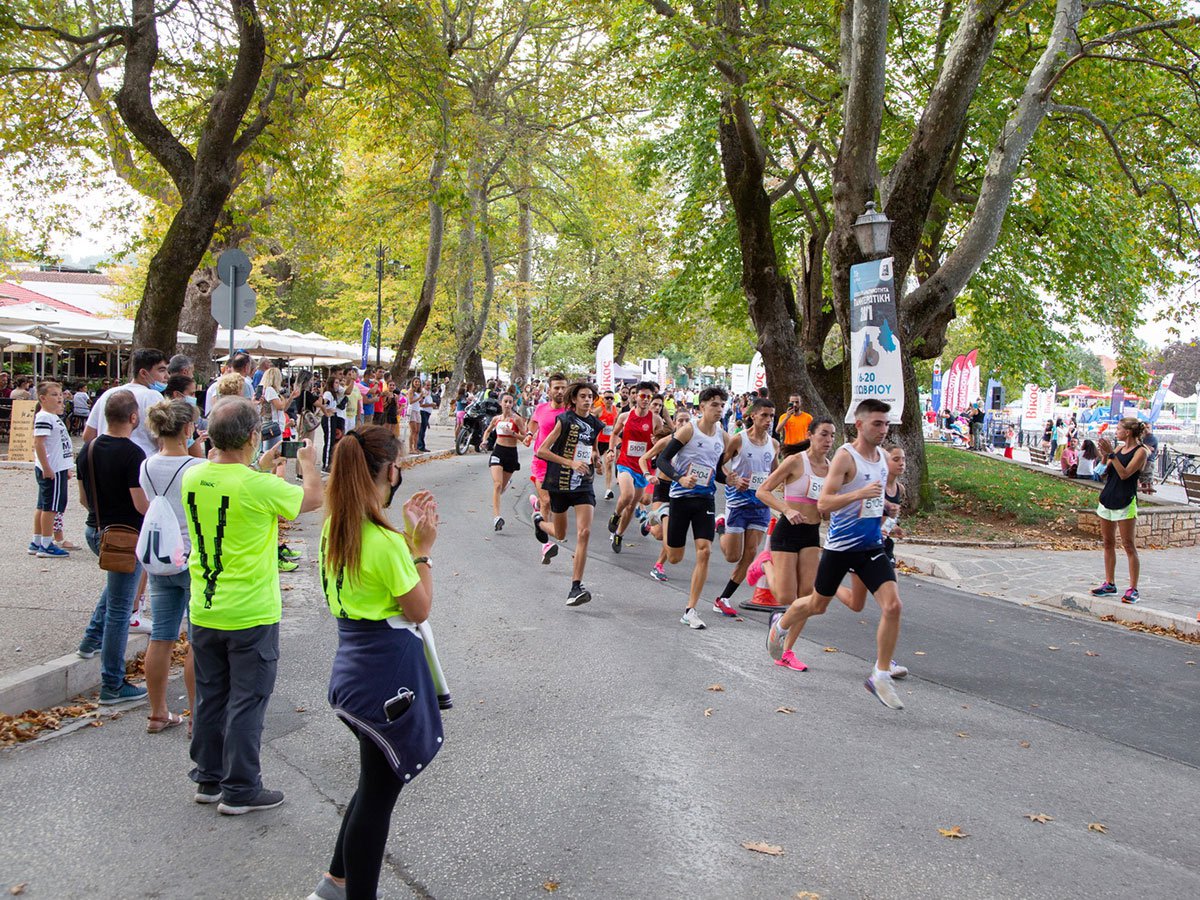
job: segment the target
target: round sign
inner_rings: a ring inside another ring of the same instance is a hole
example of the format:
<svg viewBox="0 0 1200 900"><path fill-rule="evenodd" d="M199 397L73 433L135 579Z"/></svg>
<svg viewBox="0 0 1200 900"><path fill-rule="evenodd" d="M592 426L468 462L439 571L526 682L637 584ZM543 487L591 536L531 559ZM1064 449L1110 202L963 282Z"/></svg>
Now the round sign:
<svg viewBox="0 0 1200 900"><path fill-rule="evenodd" d="M239 286L244 285L248 278L252 265L248 256L241 249L231 248L221 253L217 261L217 271L219 279L226 285L235 283Z"/></svg>

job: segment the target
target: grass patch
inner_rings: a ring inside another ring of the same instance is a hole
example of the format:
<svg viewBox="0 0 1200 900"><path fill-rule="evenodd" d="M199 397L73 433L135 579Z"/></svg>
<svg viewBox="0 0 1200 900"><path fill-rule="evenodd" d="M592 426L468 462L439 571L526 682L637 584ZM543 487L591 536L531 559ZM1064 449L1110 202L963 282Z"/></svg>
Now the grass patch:
<svg viewBox="0 0 1200 900"><path fill-rule="evenodd" d="M926 448L929 473L935 492L935 505L910 518L908 523L914 536L995 540L1041 538L1078 535L1074 510L1096 506L1098 495L1095 490L1049 472L1043 473L981 454L930 443Z"/></svg>

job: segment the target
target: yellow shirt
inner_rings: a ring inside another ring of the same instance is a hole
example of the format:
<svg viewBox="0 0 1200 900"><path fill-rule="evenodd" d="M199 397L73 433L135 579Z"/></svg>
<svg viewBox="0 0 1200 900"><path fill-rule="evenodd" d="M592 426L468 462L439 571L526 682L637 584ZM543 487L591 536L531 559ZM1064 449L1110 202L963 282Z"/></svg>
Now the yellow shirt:
<svg viewBox="0 0 1200 900"><path fill-rule="evenodd" d="M407 544L402 535L364 520L359 571L352 579L329 569L326 563L326 547L330 520L326 518L322 531L319 562L323 589L331 612L336 617L354 619L383 620L402 612L396 598L408 593L420 580Z"/></svg>

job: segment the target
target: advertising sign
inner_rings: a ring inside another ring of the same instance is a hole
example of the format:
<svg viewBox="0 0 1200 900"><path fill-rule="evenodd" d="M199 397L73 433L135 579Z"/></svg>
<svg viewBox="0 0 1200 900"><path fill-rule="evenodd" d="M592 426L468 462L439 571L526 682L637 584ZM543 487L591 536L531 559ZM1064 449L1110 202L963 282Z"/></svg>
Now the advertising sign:
<svg viewBox="0 0 1200 900"><path fill-rule="evenodd" d="M850 322L851 396L846 415L846 422L853 422L855 409L863 399L874 398L890 404L889 420L894 424L900 424L904 397L893 270L893 261L891 257L858 264L851 267L851 299Z"/></svg>
<svg viewBox="0 0 1200 900"><path fill-rule="evenodd" d="M614 335L610 333L601 338L596 350L596 371L597 385L601 393L614 390L615 386L614 357Z"/></svg>

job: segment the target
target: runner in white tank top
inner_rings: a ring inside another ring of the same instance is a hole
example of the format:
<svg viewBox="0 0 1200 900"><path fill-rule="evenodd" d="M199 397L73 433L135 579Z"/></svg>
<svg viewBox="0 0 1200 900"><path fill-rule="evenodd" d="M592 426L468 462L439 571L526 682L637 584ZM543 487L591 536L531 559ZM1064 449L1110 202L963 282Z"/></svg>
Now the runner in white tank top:
<svg viewBox="0 0 1200 900"><path fill-rule="evenodd" d="M781 655L784 635L791 627L803 627L810 616L823 614L845 576L852 571L879 602L882 612L877 632L877 657L873 671L864 684L888 709L904 708L894 686L892 673L901 674L893 658L900 627L900 600L894 570L883 549L880 525L883 514L895 512L883 498L887 477L886 459L880 448L888 433L890 405L874 399L862 400L855 411L856 440L837 451L818 501L818 510L831 515L830 533L817 570L812 594L796 599L786 612L773 615L768 634L768 651L775 659Z"/></svg>

